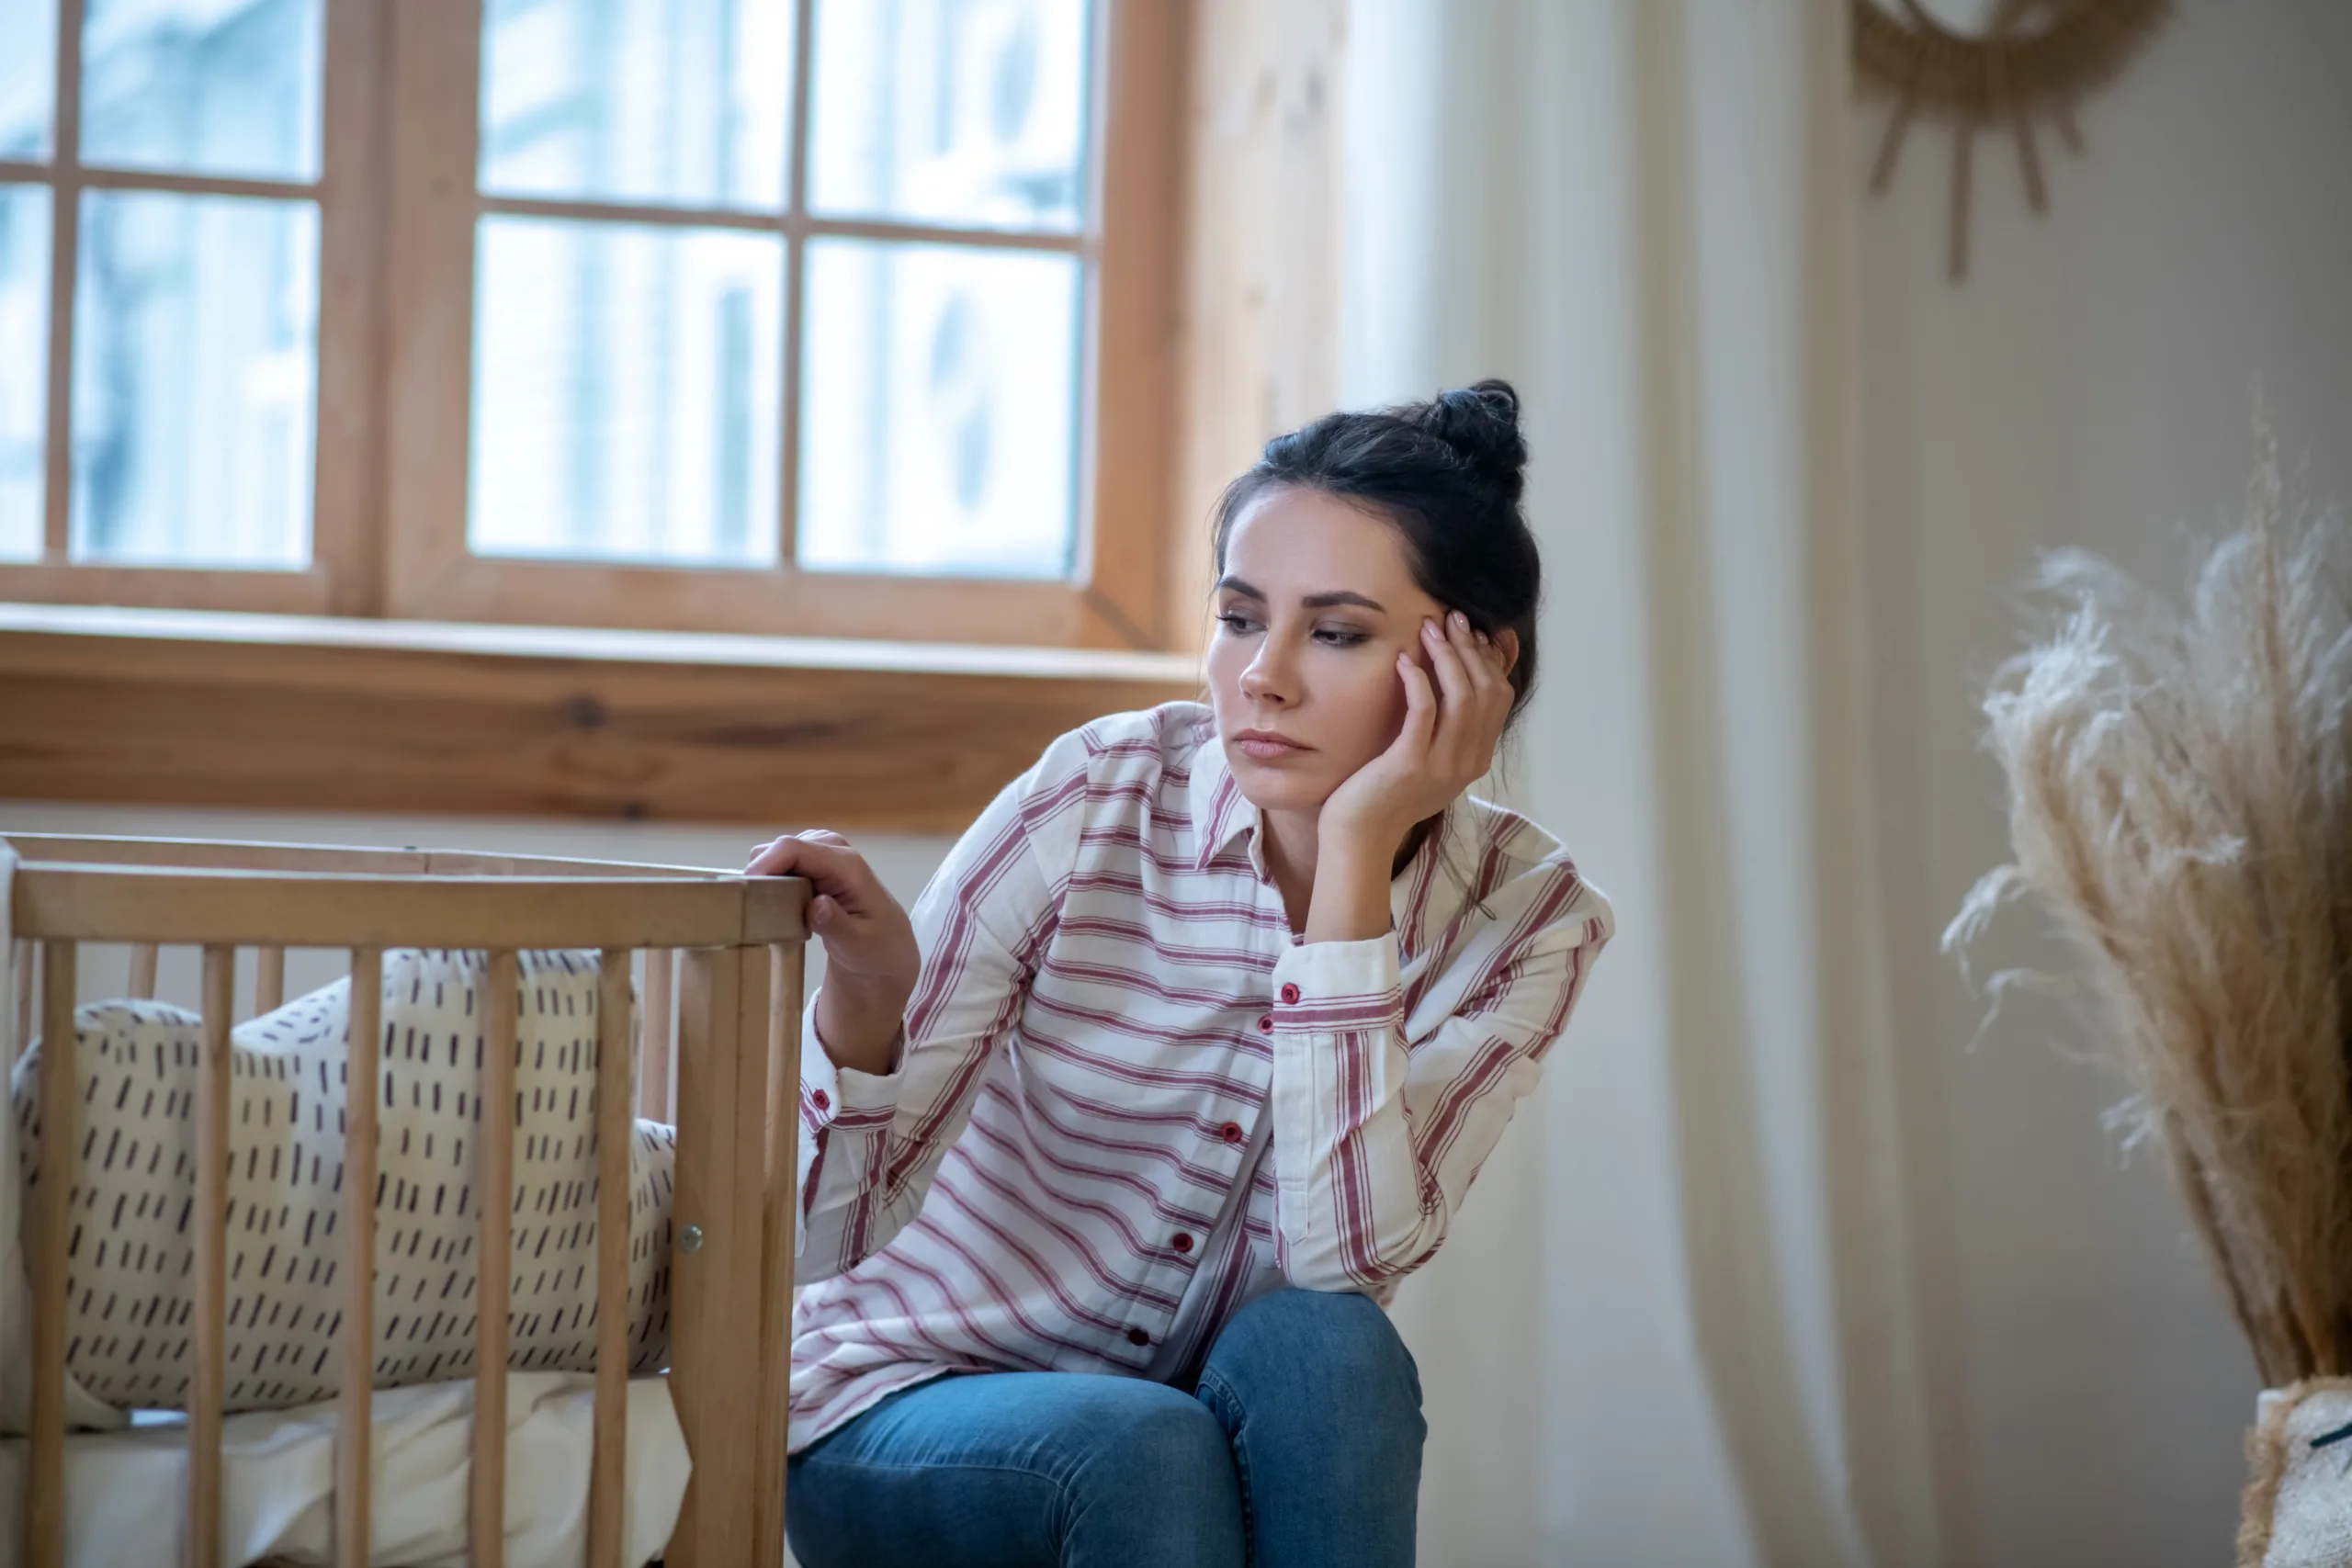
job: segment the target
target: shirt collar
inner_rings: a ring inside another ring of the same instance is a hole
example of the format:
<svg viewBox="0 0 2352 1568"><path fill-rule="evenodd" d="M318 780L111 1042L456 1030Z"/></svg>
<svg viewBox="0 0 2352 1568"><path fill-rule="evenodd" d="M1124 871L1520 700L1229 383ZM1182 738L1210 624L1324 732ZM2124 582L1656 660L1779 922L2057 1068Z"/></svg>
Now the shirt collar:
<svg viewBox="0 0 2352 1568"><path fill-rule="evenodd" d="M1243 795L1232 773L1212 714L1202 720L1191 772L1190 809L1195 851L1195 870L1204 870L1244 833L1251 835L1250 862L1262 880L1268 874L1262 861L1261 810Z"/></svg>
<svg viewBox="0 0 2352 1568"><path fill-rule="evenodd" d="M1211 714L1201 721L1191 773L1189 808L1195 849L1194 869L1204 870L1223 854L1235 840L1248 834L1250 865L1261 883L1271 883L1271 874L1265 861L1261 809L1240 793ZM1392 882L1392 901L1401 931L1408 890L1419 876L1434 876L1441 884L1446 880L1446 868L1428 863L1460 852L1458 814L1468 806L1465 796Z"/></svg>

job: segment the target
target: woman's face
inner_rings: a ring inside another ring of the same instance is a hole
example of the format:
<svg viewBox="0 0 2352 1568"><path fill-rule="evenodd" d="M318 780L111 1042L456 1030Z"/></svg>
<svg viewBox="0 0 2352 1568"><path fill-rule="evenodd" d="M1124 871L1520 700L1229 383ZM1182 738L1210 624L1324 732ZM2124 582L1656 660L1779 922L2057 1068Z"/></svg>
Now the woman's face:
<svg viewBox="0 0 2352 1568"><path fill-rule="evenodd" d="M1388 747L1399 731L1407 705L1396 656L1402 649L1428 667L1419 630L1425 618L1441 619L1444 609L1412 579L1400 533L1387 521L1317 490L1278 486L1250 503L1229 531L1222 575L1213 592L1218 619L1205 661L1217 728L1238 786L1248 800L1268 811L1313 812L1349 776Z"/></svg>

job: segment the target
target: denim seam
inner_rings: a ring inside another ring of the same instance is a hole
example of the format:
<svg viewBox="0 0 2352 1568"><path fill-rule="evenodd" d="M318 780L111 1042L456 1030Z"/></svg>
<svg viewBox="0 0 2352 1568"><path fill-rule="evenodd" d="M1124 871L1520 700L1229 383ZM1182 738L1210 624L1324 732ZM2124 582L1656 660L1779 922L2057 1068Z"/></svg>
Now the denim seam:
<svg viewBox="0 0 2352 1568"><path fill-rule="evenodd" d="M809 1464L821 1463L859 1470L902 1472L934 1472L944 1470L1012 1474L1031 1477L1047 1482L1059 1492L1068 1492L1066 1477L1060 1474L1049 1473L1030 1466L977 1462L952 1459L912 1461L830 1458L823 1461L804 1461L804 1470Z"/></svg>
<svg viewBox="0 0 2352 1568"><path fill-rule="evenodd" d="M1071 1475L1084 1461L1083 1455L1049 1471L1036 1466L982 1462L953 1458L910 1461L829 1458L821 1461L810 1461L803 1463L825 1462L849 1469L901 1473L933 1473L944 1471L1014 1475L1035 1479L1051 1486L1057 1495L1059 1514L1066 1518L1072 1506Z"/></svg>
<svg viewBox="0 0 2352 1568"><path fill-rule="evenodd" d="M1246 1562L1255 1562L1255 1529L1250 1472L1246 1444L1240 1440L1240 1430L1246 1420L1246 1410L1235 1388L1213 1368L1204 1368L1197 1382L1198 1391L1209 1396L1206 1402L1228 1431L1228 1442L1235 1467L1242 1522Z"/></svg>
<svg viewBox="0 0 2352 1568"><path fill-rule="evenodd" d="M837 1459L828 1461L844 1468L911 1474L954 1472L1011 1475L1040 1481L1051 1487L1056 1495L1052 1537L1057 1540L1066 1539L1072 1508L1072 1496L1065 1474L1045 1472L1034 1467L950 1460L911 1461Z"/></svg>

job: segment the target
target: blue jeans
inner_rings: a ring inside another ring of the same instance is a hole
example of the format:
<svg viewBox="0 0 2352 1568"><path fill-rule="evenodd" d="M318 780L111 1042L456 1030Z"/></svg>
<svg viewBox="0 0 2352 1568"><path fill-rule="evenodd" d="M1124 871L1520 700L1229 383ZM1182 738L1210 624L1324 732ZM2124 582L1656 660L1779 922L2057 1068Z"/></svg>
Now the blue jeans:
<svg viewBox="0 0 2352 1568"><path fill-rule="evenodd" d="M1411 1564L1424 1425L1417 1368L1382 1309L1363 1296L1278 1289L1238 1311L1212 1347L1194 1393L1131 1376L1013 1372L946 1376L890 1396L797 1455L788 1465L787 1525L801 1568L1393 1568Z"/></svg>

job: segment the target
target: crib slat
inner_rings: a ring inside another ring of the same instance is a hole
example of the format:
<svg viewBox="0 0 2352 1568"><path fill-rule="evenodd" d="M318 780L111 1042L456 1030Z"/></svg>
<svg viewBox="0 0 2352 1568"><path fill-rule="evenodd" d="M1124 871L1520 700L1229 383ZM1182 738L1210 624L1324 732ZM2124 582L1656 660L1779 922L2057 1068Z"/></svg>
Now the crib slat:
<svg viewBox="0 0 2352 1568"><path fill-rule="evenodd" d="M21 1055L30 1043L37 981L35 968L35 942L19 938L13 944L13 972L15 987L15 1014L11 1050L13 1054L2 1066L13 1068L16 1056Z"/></svg>
<svg viewBox="0 0 2352 1568"><path fill-rule="evenodd" d="M675 950L655 948L645 951L646 976L642 1012L643 1052L639 1073L639 1115L666 1124L672 1121L670 1087L673 1057L673 1000L678 955Z"/></svg>
<svg viewBox="0 0 2352 1568"><path fill-rule="evenodd" d="M40 1066L42 1138L32 1238L32 1374L23 1561L32 1568L58 1568L62 1560L64 1506L62 1470L68 1305L66 1258L71 1224L70 1195L76 1145L77 1076L74 1013L76 949L73 942L52 942L42 944L43 1050ZM28 958L19 964L19 977L28 996L31 966ZM28 1031L28 1010L19 1003L19 1041Z"/></svg>
<svg viewBox="0 0 2352 1568"><path fill-rule="evenodd" d="M677 1179L673 1204L675 1224L700 1230L699 1247L688 1250L682 1227L673 1266L672 1393L694 1467L688 1489L665 1560L673 1568L705 1568L750 1561L756 1535L758 1374L763 1293L763 1123L768 1111L766 1032L770 972L758 948L687 950L681 975Z"/></svg>
<svg viewBox="0 0 2352 1568"><path fill-rule="evenodd" d="M598 1169L598 1223L596 1384L590 1500L588 1568L621 1568L625 1537L626 1432L631 1303L628 1289L630 1156L634 1132L629 1077L629 953L624 949L605 950L599 977L595 1138ZM649 964L667 953L649 953Z"/></svg>
<svg viewBox="0 0 2352 1568"><path fill-rule="evenodd" d="M482 998L487 1027L478 1105L478 1197L480 1232L469 1560L473 1568L503 1568L504 1464L506 1436L506 1365L508 1358L518 974L517 953L504 948L490 952Z"/></svg>
<svg viewBox="0 0 2352 1568"><path fill-rule="evenodd" d="M350 1013L345 1074L345 1159L342 1200L346 1297L341 1338L342 1366L336 1461L334 1540L338 1568L368 1568L370 1535L374 1275L382 955L380 950L355 949L350 970Z"/></svg>
<svg viewBox="0 0 2352 1568"><path fill-rule="evenodd" d="M797 1208L797 1105L805 947L800 942L777 943L770 948L771 980L766 1048L769 1059L764 1181L764 1264L757 1440L756 1562L776 1563L784 1561L794 1237Z"/></svg>
<svg viewBox="0 0 2352 1568"><path fill-rule="evenodd" d="M130 944L128 995L134 999L152 999L157 990L158 944L143 942Z"/></svg>
<svg viewBox="0 0 2352 1568"><path fill-rule="evenodd" d="M255 1016L266 1015L282 1006L285 998L285 972L286 955L284 947L261 947L256 953Z"/></svg>
<svg viewBox="0 0 2352 1568"><path fill-rule="evenodd" d="M187 1540L189 1568L218 1568L220 1552L222 1421L225 1393L226 1237L228 1212L230 1103L232 1090L231 1044L235 949L222 944L205 947L202 964L202 1043L196 1093L192 1376L188 1405Z"/></svg>
<svg viewBox="0 0 2352 1568"><path fill-rule="evenodd" d="M732 952L689 949L681 953L678 973L677 1151L673 1194L670 1389L693 1468L675 1527L662 1561L677 1568L702 1568L716 1556L701 1549L701 1494L709 1476L701 1461L710 1447L710 1385L725 1372L712 1359L702 1330L712 1292L709 1283L714 1258L712 1213L733 1173L732 1123L723 1111L729 1086L717 1073L709 1041L718 1018L732 1015L736 1003L736 956ZM691 1224L704 1233L699 1249L690 1255L678 1244Z"/></svg>

